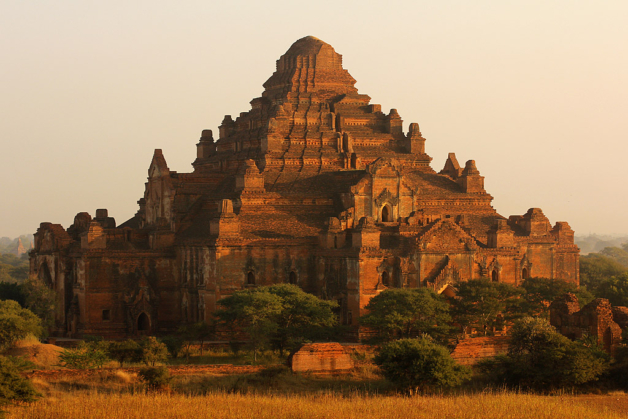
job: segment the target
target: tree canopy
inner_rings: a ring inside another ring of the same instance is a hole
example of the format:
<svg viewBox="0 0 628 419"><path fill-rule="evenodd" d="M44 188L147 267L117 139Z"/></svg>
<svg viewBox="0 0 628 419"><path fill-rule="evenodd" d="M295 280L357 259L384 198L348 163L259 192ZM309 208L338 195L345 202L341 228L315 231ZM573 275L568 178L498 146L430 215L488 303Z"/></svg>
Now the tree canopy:
<svg viewBox="0 0 628 419"><path fill-rule="evenodd" d="M327 328L332 328L336 323L336 319L332 309L337 305L333 302L321 300L315 296L304 292L298 286L286 284L270 286L238 291L218 303L223 307L217 313L218 318L224 323L232 326L234 330L240 329L246 333L254 346L254 351L267 344L271 344L281 351L308 339L319 338Z"/></svg>
<svg viewBox="0 0 628 419"><path fill-rule="evenodd" d="M521 297L524 292L521 288L517 288L505 283L493 282L486 279L478 279L457 283L457 289L456 298L452 300L452 313L455 321L463 327L475 329L481 335L491 335L494 329L501 329L504 325L521 316L520 310L521 302Z"/></svg>
<svg viewBox="0 0 628 419"><path fill-rule="evenodd" d="M525 291L522 303L521 311L531 316L540 316L548 318L549 314L549 304L557 298L567 293L572 293L577 296L581 306L584 306L594 299L593 295L584 288L580 288L576 284L558 279L538 278L528 278L523 282L522 287Z"/></svg>
<svg viewBox="0 0 628 419"><path fill-rule="evenodd" d="M24 338L31 333L37 336L41 335L42 331L41 322L39 318L29 310L21 307L16 301L10 300L2 300L0 303L0 350L11 346L17 341Z"/></svg>
<svg viewBox="0 0 628 419"><path fill-rule="evenodd" d="M594 343L587 341L572 341L562 335L544 319L527 317L516 321L511 331L511 338L508 353L480 363L479 368L497 384L505 384L510 386L545 390L557 388L574 386L597 380L609 368L609 359L607 354Z"/></svg>
<svg viewBox="0 0 628 419"><path fill-rule="evenodd" d="M417 339L403 339L389 342L381 346L379 351L374 360L386 378L400 387L404 389L424 391L428 389L452 387L458 386L470 377L470 370L454 361L446 348L435 343L428 336Z"/></svg>
<svg viewBox="0 0 628 419"><path fill-rule="evenodd" d="M386 290L371 299L366 307L369 313L360 318L360 323L376 331L380 340L387 340L418 337L425 333L436 339L442 339L448 336L452 329L449 325L452 319L449 313L449 305L444 297L426 288L418 288L416 289L392 289Z"/></svg>

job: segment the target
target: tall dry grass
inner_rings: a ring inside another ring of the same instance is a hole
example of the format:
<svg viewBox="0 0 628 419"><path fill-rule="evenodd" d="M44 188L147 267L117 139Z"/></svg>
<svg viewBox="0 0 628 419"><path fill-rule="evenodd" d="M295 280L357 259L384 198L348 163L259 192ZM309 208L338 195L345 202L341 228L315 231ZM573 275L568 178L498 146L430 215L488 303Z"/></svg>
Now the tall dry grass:
<svg viewBox="0 0 628 419"><path fill-rule="evenodd" d="M576 396L540 396L510 393L494 394L480 394L465 396L393 397L388 396L370 397L363 396L341 397L331 394L298 396L250 395L215 393L199 396L163 393L121 394L84 393L56 399L49 398L33 404L10 408L8 418L35 418L39 419L90 418L126 419L141 418L184 418L188 419L205 418L219 419L226 418L254 419L277 418L311 419L322 418L344 419L397 418L427 418L432 419L449 418L476 419L506 418L510 419L527 418L539 419L626 418L626 411L622 411L623 406L628 406L628 396L596 396L601 397L624 397L616 404L590 402Z"/></svg>

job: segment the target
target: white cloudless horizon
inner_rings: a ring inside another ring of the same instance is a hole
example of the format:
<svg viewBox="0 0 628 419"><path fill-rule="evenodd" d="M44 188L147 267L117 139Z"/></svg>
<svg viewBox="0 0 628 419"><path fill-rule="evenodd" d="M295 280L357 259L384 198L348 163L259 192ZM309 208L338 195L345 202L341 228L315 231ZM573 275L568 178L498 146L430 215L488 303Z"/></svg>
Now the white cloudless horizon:
<svg viewBox="0 0 628 419"><path fill-rule="evenodd" d="M532 207L540 207L552 222L567 221L577 234L628 234L627 135L625 125L628 113L628 1L487 1L322 1L297 3L277 0L216 2L195 0L179 3L168 1L7 1L0 3L0 113L0 237L34 233L42 221L70 226L77 212L106 208L119 224L136 214L154 149L161 148L171 170L190 173L202 129L216 130L226 113L235 116L250 109L250 100L261 95L264 83L275 70L275 61L298 39L311 34L332 45L343 57L343 65L357 81L356 87L387 111L396 107L404 121L404 132L412 122L419 122L434 169L441 170L449 152L455 152L460 163L473 158L485 180L486 191L494 197L493 206L503 216L522 214Z"/></svg>

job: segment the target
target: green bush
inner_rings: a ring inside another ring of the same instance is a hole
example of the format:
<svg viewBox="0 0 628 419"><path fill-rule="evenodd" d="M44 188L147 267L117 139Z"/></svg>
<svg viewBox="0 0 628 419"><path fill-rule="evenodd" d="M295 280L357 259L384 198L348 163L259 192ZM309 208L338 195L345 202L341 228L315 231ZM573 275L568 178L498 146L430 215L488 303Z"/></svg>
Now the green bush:
<svg viewBox="0 0 628 419"><path fill-rule="evenodd" d="M39 337L42 333L41 321L34 313L27 309L22 308L17 301L9 300L0 300L0 350L3 350L13 345L17 341L24 338L31 333Z"/></svg>
<svg viewBox="0 0 628 419"><path fill-rule="evenodd" d="M508 353L479 363L478 368L489 381L497 385L504 385L515 388L522 388L545 391L555 389L572 387L598 380L609 368L609 356L589 339L574 342L563 336L544 319L526 317L516 322L511 331L511 338Z"/></svg>
<svg viewBox="0 0 628 419"><path fill-rule="evenodd" d="M444 297L426 288L419 288L415 289L392 289L386 290L371 299L365 309L369 312L359 319L361 324L371 329L377 333L376 340L387 341L403 338L415 338L427 334L436 339L446 340L451 333L453 328L448 325L452 320L449 314L449 305Z"/></svg>
<svg viewBox="0 0 628 419"><path fill-rule="evenodd" d="M165 362L168 358L168 351L167 346L156 338L151 336L146 339L142 341L141 345L142 349L142 361L147 365L154 366L158 363Z"/></svg>
<svg viewBox="0 0 628 419"><path fill-rule="evenodd" d="M108 354L108 345L104 342L81 342L76 349L65 349L59 356L61 365L67 368L86 369L100 368L106 363L110 361Z"/></svg>
<svg viewBox="0 0 628 419"><path fill-rule="evenodd" d="M183 347L184 341L181 337L172 335L168 335L161 338L161 342L165 344L167 348L169 356L172 358L177 358L179 355Z"/></svg>
<svg viewBox="0 0 628 419"><path fill-rule="evenodd" d="M164 366L157 367L145 367L139 370L139 376L150 388L155 389L159 389L167 387L171 381L171 377L168 368Z"/></svg>
<svg viewBox="0 0 628 419"><path fill-rule="evenodd" d="M0 356L0 407L16 401L35 401L40 395L36 392L31 383L20 375L20 362L8 357Z"/></svg>
<svg viewBox="0 0 628 419"><path fill-rule="evenodd" d="M108 354L110 358L119 362L121 366L125 363L140 362L143 354L141 345L133 340L129 339L125 341L110 342L108 346Z"/></svg>
<svg viewBox="0 0 628 419"><path fill-rule="evenodd" d="M458 386L470 377L470 370L456 363L451 357L448 350L444 347L433 342L431 338L424 337L416 339L403 339L387 343L381 346L379 351L373 361L379 366L385 378L392 382L402 389L423 391Z"/></svg>

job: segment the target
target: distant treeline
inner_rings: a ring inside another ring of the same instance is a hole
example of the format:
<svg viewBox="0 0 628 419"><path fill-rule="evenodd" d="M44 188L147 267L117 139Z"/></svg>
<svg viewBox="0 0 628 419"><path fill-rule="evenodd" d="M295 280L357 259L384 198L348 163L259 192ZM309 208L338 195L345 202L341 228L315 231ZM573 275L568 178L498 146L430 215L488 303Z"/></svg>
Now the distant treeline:
<svg viewBox="0 0 628 419"><path fill-rule="evenodd" d="M582 256L595 252L600 252L609 247L620 247L624 244L628 243L628 236L610 236L593 234L588 236L575 236L575 243L580 247Z"/></svg>
<svg viewBox="0 0 628 419"><path fill-rule="evenodd" d="M580 284L583 286L597 298L607 298L613 305L620 306L628 306L628 243L624 243L621 247L606 247L599 252L581 256L580 261Z"/></svg>

